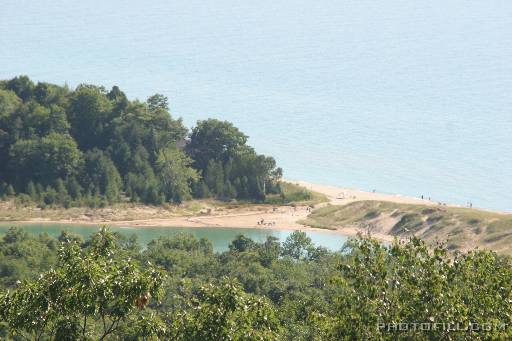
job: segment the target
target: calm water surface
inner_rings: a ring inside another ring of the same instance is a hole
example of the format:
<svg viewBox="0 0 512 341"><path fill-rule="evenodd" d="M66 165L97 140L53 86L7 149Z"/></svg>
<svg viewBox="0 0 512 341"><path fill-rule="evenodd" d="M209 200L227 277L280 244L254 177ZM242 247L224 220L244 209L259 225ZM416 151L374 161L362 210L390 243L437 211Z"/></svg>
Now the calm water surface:
<svg viewBox="0 0 512 341"><path fill-rule="evenodd" d="M471 201L477 206L512 211L512 1L435 0L425 1L395 0L312 0L278 1L220 0L214 1L186 0L166 1L42 0L36 1L0 0L0 79L24 73L35 79L75 86L82 82L120 86L129 96L144 99L156 92L168 95L174 115L183 117L187 127L208 116L231 120L251 137L249 142L260 151L275 156L287 178L416 196L423 194L437 200L461 204Z"/></svg>
<svg viewBox="0 0 512 341"><path fill-rule="evenodd" d="M111 227L112 232L118 232L126 236L137 235L139 243L144 246L152 240L162 236L171 236L177 233L190 233L199 238L206 238L212 242L214 251L221 252L227 250L230 243L236 236L242 234L258 242L264 242L268 236L275 236L282 242L292 231L261 229L233 228L182 228L160 227ZM33 234L46 233L57 238L61 233L61 231L68 231L82 236L86 239L93 233L98 232L98 227L90 225L39 224L32 224L24 225L9 223L2 223L0 226L0 235L4 233L12 226L17 226L21 227L26 231ZM348 238L344 236L327 231L308 231L307 234L317 246L324 246L334 251L340 249Z"/></svg>

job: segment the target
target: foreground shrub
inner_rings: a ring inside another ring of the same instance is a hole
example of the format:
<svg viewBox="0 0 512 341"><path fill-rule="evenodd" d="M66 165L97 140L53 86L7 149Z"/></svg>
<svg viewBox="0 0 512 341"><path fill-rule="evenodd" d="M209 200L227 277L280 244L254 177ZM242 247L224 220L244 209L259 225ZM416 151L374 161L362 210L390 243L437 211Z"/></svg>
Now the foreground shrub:
<svg viewBox="0 0 512 341"><path fill-rule="evenodd" d="M335 308L329 316L319 316L318 322L325 326L324 339L384 339L388 340L407 339L421 340L444 339L510 339L512 335L512 268L509 261L487 251L475 251L464 254L449 254L441 244L430 248L421 240L414 238L407 242L395 242L390 248L374 240L363 238L353 241L350 245L350 254L345 264L341 265L335 283L341 287L343 293L336 298Z"/></svg>

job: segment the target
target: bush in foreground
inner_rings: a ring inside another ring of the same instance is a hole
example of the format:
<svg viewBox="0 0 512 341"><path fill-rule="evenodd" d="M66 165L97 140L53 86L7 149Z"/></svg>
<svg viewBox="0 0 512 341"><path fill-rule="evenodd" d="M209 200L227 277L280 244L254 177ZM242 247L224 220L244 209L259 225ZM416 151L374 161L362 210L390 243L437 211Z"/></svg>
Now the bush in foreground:
<svg viewBox="0 0 512 341"><path fill-rule="evenodd" d="M32 237L13 229L0 242L0 272L10 278L3 285L10 288L17 278L29 278L12 291L0 294L0 317L5 328L0 327L0 338L11 340L94 340L103 339L126 340L274 340L467 340L480 339L499 340L512 338L512 267L509 260L488 251L475 251L464 254L452 254L441 244L430 247L417 238L385 245L365 236L349 241L341 252L334 252L313 245L304 232L294 231L283 244L270 237L262 244L242 236L237 237L226 252L214 253L209 242L187 234L159 238L142 251L133 238L127 238L102 230L87 241L63 233L58 241L47 236ZM44 273L37 278L32 267Z"/></svg>

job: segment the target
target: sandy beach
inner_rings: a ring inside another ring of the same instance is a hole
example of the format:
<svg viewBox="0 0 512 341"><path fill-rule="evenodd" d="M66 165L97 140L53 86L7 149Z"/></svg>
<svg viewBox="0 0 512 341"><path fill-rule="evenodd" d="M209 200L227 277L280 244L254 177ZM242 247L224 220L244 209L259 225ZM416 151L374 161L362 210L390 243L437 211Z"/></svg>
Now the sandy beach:
<svg viewBox="0 0 512 341"><path fill-rule="evenodd" d="M18 223L47 223L70 224L87 224L98 225L105 224L115 226L134 226L145 227L149 226L174 227L192 227L263 228L289 230L304 230L327 231L323 229L312 228L299 223L310 214L309 206L273 206L255 205L251 208L235 209L218 211L214 210L210 213L191 216L181 216L152 219L113 220L105 219L96 219L92 217L84 217L83 219L61 220L37 219L18 221ZM418 198L372 192L368 192L340 187L321 185L301 181L285 180L290 183L298 184L313 191L326 195L329 201L315 206L317 208L330 204L337 205L342 205L357 201L371 200L410 204L433 205L439 205L439 203ZM356 227L348 226L342 228L328 231L332 233L337 233L349 236L354 236L365 231ZM385 234L372 234L376 238L388 241L393 240L392 236Z"/></svg>
<svg viewBox="0 0 512 341"><path fill-rule="evenodd" d="M375 192L367 192L355 189L315 184L303 181L286 180L288 181L302 186L306 188L326 195L329 199L331 204L340 205L347 204L356 201L372 200L381 201L385 201L406 204L437 205L440 203L431 200L412 197L403 196L396 194L387 194Z"/></svg>

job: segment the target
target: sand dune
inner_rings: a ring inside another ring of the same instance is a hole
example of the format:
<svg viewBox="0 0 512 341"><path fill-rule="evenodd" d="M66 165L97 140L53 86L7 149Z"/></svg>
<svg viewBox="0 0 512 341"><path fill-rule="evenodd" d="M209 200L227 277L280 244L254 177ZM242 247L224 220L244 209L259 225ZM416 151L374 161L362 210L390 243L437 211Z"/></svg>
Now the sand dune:
<svg viewBox="0 0 512 341"><path fill-rule="evenodd" d="M204 214L193 216L178 216L155 219L115 220L98 219L93 216L82 219L66 220L51 220L37 219L23 222L28 223L40 222L53 223L86 224L105 224L117 226L135 226L188 227L205 227L262 228L292 230L320 230L302 225L300 221L309 215L308 206L281 206L255 205L241 209L213 210L208 214ZM440 203L424 199L404 196L362 191L353 189L324 185L314 184L302 181L285 180L292 183L298 184L306 188L328 196L329 202L317 205L319 207L329 204L338 205L343 205L358 201L370 200L383 201L406 204L439 205ZM331 232L347 235L355 235L364 230L349 226ZM392 240L393 236L383 233L374 235L374 237L384 240Z"/></svg>
<svg viewBox="0 0 512 341"><path fill-rule="evenodd" d="M302 225L298 222L302 220L310 213L306 205L299 205L294 207L285 205L281 206L255 205L249 208L224 210L220 211L212 210L210 214L205 214L193 216L181 216L152 219L119 220L99 219L93 215L82 219L62 220L35 219L22 222L27 223L43 222L48 223L91 224L106 224L116 226L137 226L141 227L148 226L175 227L205 227L262 228L292 230L321 230ZM366 192L344 188L314 184L301 181L294 181L288 180L288 182L296 183L307 188L327 196L330 204L341 205L360 200L379 200L406 203L433 205L437 203L419 199L378 193ZM361 231L353 227L347 227L330 232L348 235L354 235ZM385 240L391 240L389 236L383 234L374 236ZM324 203L316 206L319 207L328 204Z"/></svg>

